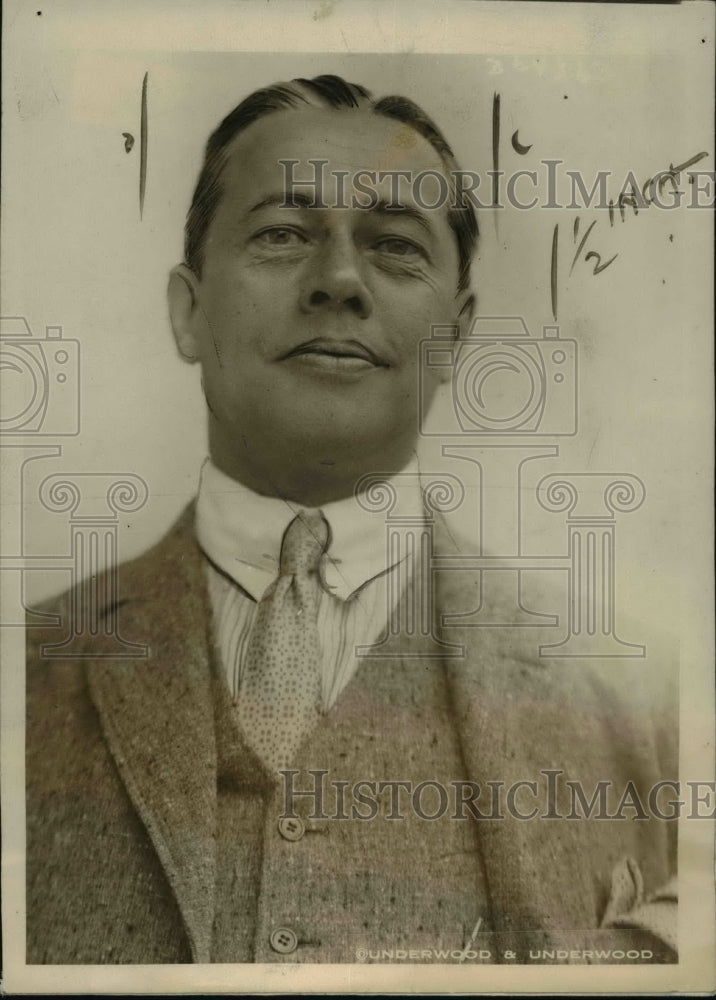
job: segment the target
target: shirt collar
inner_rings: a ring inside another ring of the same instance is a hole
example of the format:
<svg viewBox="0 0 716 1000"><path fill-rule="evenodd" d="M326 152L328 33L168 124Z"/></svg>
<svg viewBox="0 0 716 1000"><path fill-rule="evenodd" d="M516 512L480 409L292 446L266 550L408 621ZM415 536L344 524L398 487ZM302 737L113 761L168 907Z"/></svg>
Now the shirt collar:
<svg viewBox="0 0 716 1000"><path fill-rule="evenodd" d="M278 574L281 543L287 526L299 512L308 508L281 499L260 495L226 475L208 459L203 465L196 511L196 530L200 546L213 563L258 601ZM330 527L330 543L321 565L321 576L324 588L345 601L365 584L397 563L399 558L388 559L385 511L367 510L354 496L322 505L321 509ZM397 493L401 518L423 519L424 511L417 459L413 460L402 472L386 479Z"/></svg>

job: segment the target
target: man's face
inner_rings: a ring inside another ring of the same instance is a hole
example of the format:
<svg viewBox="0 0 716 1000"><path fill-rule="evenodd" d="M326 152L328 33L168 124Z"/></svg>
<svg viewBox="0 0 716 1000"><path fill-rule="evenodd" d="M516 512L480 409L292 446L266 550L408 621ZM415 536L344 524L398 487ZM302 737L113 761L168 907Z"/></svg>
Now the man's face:
<svg viewBox="0 0 716 1000"><path fill-rule="evenodd" d="M402 180L399 201L408 211L332 207L341 202L350 204L355 173L365 170L443 170L437 153L419 134L395 121L364 111L346 112L311 108L274 113L255 123L235 140L221 178L222 194L206 238L201 279L185 268L176 269L184 281L169 286L173 322L182 353L200 358L211 425L212 455L227 472L265 492L287 493L282 466L299 461L307 476L399 469L410 457L417 436L419 403L419 342L430 335L431 324L455 322L467 295L457 296L458 251L445 206L432 210L419 209ZM298 160L289 197L316 199L315 188L299 182L315 176L308 159L326 159L322 200L329 208L286 207L286 173L279 160ZM376 189L391 201L389 180ZM433 201L436 190L425 184L424 199ZM431 398L436 385L429 382L422 399Z"/></svg>

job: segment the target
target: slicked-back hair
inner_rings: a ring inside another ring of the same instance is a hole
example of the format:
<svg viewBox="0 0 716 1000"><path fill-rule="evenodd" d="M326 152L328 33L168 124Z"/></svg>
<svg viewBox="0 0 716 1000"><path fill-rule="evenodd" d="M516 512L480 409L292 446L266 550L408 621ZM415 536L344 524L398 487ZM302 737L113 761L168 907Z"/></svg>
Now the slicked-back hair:
<svg viewBox="0 0 716 1000"><path fill-rule="evenodd" d="M389 96L376 101L367 89L358 84L350 83L335 75L324 75L309 79L298 78L286 83L279 83L254 91L229 113L210 136L206 145L204 161L194 192L185 227L184 251L186 264L200 277L202 270L205 239L222 194L222 173L229 158L229 149L234 139L253 123L277 111L304 106L327 107L339 110L366 108L377 114L394 119L412 128L426 139L437 152L446 171L450 194L448 222L455 235L459 256L458 290L469 288L471 260L476 246L478 231L476 216L472 205L461 189L456 192L453 174L459 167L450 146L435 123L417 104L405 97Z"/></svg>

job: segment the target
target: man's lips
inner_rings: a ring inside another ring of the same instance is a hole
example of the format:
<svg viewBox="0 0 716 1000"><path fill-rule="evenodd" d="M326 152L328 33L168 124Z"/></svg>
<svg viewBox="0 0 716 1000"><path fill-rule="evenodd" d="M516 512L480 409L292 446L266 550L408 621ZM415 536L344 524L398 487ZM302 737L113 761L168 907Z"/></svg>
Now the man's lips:
<svg viewBox="0 0 716 1000"><path fill-rule="evenodd" d="M292 349L283 356L281 360L296 358L310 366L330 370L358 371L368 368L388 367L388 362L364 344L355 340L335 340L328 338L315 338Z"/></svg>

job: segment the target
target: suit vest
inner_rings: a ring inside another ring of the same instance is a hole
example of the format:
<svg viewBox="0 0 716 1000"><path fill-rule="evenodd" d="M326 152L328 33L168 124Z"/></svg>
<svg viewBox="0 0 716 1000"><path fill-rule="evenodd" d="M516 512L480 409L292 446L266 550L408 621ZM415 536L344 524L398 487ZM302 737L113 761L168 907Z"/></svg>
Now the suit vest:
<svg viewBox="0 0 716 1000"><path fill-rule="evenodd" d="M462 949L479 947L479 933L489 929L489 902L475 821L458 805L466 776L442 661L424 645L421 658L365 658L337 701L304 742L291 769L272 780L241 740L220 666L213 665L216 685L219 807L216 905L212 947L213 962L328 962L383 961L411 956L413 961L438 961L435 951L450 952L453 960Z"/></svg>

